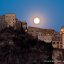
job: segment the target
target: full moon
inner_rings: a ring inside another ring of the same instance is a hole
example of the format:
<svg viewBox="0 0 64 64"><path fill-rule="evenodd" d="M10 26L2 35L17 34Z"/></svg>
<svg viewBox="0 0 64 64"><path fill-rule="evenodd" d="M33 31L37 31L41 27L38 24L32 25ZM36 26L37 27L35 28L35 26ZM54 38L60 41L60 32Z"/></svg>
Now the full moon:
<svg viewBox="0 0 64 64"><path fill-rule="evenodd" d="M35 24L39 24L40 23L40 19L38 18L34 18L34 22Z"/></svg>

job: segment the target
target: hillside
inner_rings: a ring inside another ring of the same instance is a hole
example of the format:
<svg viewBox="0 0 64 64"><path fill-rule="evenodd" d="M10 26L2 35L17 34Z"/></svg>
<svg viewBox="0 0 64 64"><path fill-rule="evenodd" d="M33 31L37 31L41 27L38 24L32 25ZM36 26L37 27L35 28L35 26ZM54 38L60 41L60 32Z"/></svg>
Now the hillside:
<svg viewBox="0 0 64 64"><path fill-rule="evenodd" d="M35 39L30 35L24 32L23 29L21 31L17 30L15 30L12 28L6 28L0 32L0 64L47 64L49 63L43 62L47 60L52 60L52 51L53 49L51 43L48 44L39 40ZM52 64L53 63L51 63L48 64Z"/></svg>

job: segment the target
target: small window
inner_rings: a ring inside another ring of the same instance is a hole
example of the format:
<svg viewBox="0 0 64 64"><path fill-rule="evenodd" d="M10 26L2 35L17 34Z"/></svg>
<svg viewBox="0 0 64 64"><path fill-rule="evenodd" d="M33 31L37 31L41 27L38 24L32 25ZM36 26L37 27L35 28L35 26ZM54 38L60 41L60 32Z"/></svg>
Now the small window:
<svg viewBox="0 0 64 64"><path fill-rule="evenodd" d="M62 44L62 42L59 43Z"/></svg>
<svg viewBox="0 0 64 64"><path fill-rule="evenodd" d="M14 22L14 19L13 20Z"/></svg>
<svg viewBox="0 0 64 64"><path fill-rule="evenodd" d="M13 23L14 23L14 22L13 21Z"/></svg>
<svg viewBox="0 0 64 64"><path fill-rule="evenodd" d="M62 45L60 45L60 48L62 48Z"/></svg>
<svg viewBox="0 0 64 64"><path fill-rule="evenodd" d="M55 44L55 42L52 43Z"/></svg>
<svg viewBox="0 0 64 64"><path fill-rule="evenodd" d="M56 43L59 44L59 42Z"/></svg>

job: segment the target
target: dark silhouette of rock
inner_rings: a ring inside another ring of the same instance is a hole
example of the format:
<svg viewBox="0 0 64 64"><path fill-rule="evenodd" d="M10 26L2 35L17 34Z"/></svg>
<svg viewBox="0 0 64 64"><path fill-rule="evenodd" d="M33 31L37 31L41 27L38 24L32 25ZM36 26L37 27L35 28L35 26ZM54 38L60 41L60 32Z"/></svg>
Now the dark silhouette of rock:
<svg viewBox="0 0 64 64"><path fill-rule="evenodd" d="M11 27L10 28L6 28L1 31L0 34L0 64L45 64L47 63L43 61L45 61L50 60L48 59L52 60L52 51L53 49L51 43L46 43L42 41L35 39L30 35L26 33L25 33L23 29L19 31L20 30L16 30Z"/></svg>

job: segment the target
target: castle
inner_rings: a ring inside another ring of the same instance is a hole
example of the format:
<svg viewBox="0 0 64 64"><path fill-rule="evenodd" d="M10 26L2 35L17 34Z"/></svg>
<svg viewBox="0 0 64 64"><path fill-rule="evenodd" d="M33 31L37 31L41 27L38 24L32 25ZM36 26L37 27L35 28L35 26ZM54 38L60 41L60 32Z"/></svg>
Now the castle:
<svg viewBox="0 0 64 64"><path fill-rule="evenodd" d="M0 31L5 28L8 27L14 27L14 29L20 29L22 26L25 31L26 32L31 35L35 38L40 39L38 40L44 41L48 43L52 42L52 46L55 48L57 48L64 49L64 26L62 27L61 28L60 32L57 32L53 29L46 29L42 28L30 27L27 28L27 23L23 21L21 21L17 19L15 14L7 14L0 16Z"/></svg>
<svg viewBox="0 0 64 64"><path fill-rule="evenodd" d="M0 31L5 28L8 27L14 27L14 29L20 29L22 26L25 30L26 32L27 27L27 23L23 21L21 21L17 19L15 14L6 14L1 16L0 17Z"/></svg>
<svg viewBox="0 0 64 64"><path fill-rule="evenodd" d="M28 27L28 33L34 37L34 38L38 38L39 40L44 41L48 43L52 42L52 46L55 48L57 48L64 49L64 27L61 27L61 28L60 32L57 32L53 29L44 29L33 27Z"/></svg>

